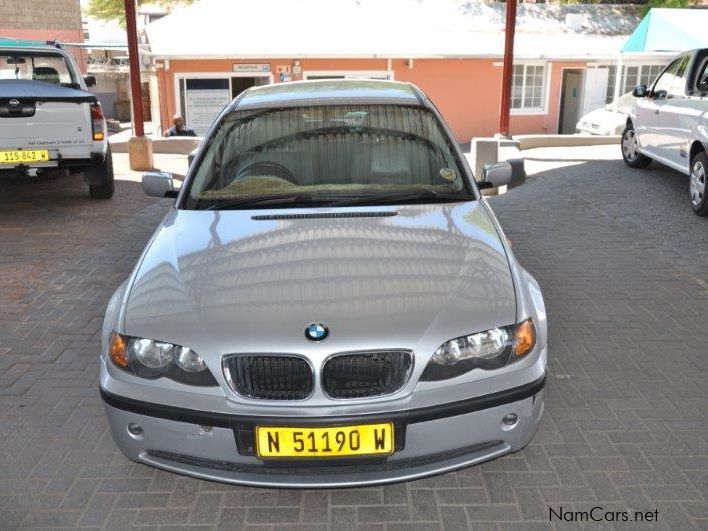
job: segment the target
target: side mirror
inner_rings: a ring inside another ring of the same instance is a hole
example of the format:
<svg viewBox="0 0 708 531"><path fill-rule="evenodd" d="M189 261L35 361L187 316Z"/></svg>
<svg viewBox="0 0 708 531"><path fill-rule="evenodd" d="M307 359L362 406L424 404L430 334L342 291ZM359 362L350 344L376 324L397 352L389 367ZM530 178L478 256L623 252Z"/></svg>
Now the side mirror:
<svg viewBox="0 0 708 531"><path fill-rule="evenodd" d="M668 97L668 92L665 90L659 90L657 91L656 91L652 94L653 98L658 100L665 99Z"/></svg>
<svg viewBox="0 0 708 531"><path fill-rule="evenodd" d="M482 187L499 187L507 185L511 182L512 176L512 167L510 163L506 162L497 162L497 163L484 164L483 175L483 180L481 184L490 183L486 186Z"/></svg>
<svg viewBox="0 0 708 531"><path fill-rule="evenodd" d="M96 86L96 77L92 75L87 75L83 78L85 83L88 88Z"/></svg>
<svg viewBox="0 0 708 531"><path fill-rule="evenodd" d="M648 94L648 90L646 85L640 85L636 87L635 87L632 93L633 97L643 98L647 96Z"/></svg>
<svg viewBox="0 0 708 531"><path fill-rule="evenodd" d="M178 192L173 185L172 174L164 172L149 172L142 175L142 185L144 193L149 196L162 198L169 197L176 197Z"/></svg>

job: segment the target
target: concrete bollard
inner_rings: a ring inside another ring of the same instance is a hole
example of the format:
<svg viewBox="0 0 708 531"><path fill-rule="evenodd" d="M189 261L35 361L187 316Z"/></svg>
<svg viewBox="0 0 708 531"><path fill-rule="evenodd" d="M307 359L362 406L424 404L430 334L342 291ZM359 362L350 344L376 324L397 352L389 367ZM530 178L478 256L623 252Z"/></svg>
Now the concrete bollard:
<svg viewBox="0 0 708 531"><path fill-rule="evenodd" d="M129 161L130 169L136 171L147 171L154 168L152 144L150 138L144 136L142 137L138 137L134 136L129 139L128 144Z"/></svg>

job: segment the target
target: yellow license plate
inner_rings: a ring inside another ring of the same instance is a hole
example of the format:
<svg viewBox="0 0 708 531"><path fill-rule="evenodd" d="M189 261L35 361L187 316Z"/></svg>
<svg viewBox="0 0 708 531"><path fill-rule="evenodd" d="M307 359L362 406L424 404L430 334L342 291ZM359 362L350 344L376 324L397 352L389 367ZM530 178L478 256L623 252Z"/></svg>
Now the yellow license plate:
<svg viewBox="0 0 708 531"><path fill-rule="evenodd" d="M307 427L274 427L256 426L257 455L262 458L319 458L349 456L386 455L392 454L394 450L394 434L392 422L366 425L313 428Z"/></svg>
<svg viewBox="0 0 708 531"><path fill-rule="evenodd" d="M14 164L32 162L42 162L50 160L48 150L17 150L15 151L0 151L0 164Z"/></svg>

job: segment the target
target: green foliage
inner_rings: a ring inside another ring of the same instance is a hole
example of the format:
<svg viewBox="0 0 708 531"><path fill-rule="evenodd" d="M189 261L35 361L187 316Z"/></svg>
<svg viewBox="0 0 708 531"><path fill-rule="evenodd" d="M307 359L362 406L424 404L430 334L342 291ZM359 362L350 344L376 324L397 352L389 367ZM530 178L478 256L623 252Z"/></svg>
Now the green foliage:
<svg viewBox="0 0 708 531"><path fill-rule="evenodd" d="M664 7L667 8L681 8L690 7L699 4L699 0L647 0L644 2L638 2L644 4L645 4L645 10L647 13L650 9L655 7L660 8Z"/></svg>
<svg viewBox="0 0 708 531"><path fill-rule="evenodd" d="M104 20L117 20L123 27L125 24L125 7L124 0L90 0L88 5L85 11L85 15L89 17ZM150 3L161 5L167 7L177 5L190 3L195 0L137 0L137 5Z"/></svg>

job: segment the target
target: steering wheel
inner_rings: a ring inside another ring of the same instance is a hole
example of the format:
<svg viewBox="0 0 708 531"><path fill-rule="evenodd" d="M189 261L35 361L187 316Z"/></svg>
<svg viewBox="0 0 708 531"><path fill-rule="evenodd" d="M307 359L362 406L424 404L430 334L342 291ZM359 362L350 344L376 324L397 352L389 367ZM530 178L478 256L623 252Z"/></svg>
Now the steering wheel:
<svg viewBox="0 0 708 531"><path fill-rule="evenodd" d="M291 170L279 163L270 161L254 161L244 165L238 172L234 180L237 180L249 177L262 176L273 176L287 181L294 184L297 184L296 179Z"/></svg>

